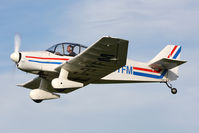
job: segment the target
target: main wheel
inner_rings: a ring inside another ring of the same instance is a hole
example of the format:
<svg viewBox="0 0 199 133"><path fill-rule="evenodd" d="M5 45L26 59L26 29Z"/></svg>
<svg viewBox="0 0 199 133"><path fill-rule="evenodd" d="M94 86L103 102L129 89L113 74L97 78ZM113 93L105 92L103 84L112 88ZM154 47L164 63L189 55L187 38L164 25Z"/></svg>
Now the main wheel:
<svg viewBox="0 0 199 133"><path fill-rule="evenodd" d="M32 100L36 103L40 103L44 100Z"/></svg>
<svg viewBox="0 0 199 133"><path fill-rule="evenodd" d="M176 94L177 93L177 89L176 88L172 88L171 91L172 94Z"/></svg>

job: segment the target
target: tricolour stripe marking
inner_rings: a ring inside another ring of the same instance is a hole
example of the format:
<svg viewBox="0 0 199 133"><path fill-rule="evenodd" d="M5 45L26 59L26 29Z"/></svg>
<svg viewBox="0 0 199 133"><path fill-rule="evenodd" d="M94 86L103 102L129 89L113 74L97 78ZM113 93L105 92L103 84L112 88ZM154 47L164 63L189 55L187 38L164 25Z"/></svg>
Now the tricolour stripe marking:
<svg viewBox="0 0 199 133"><path fill-rule="evenodd" d="M176 46L178 45L174 46L173 50L171 52L168 56L169 59L171 57L178 46Z"/></svg>
<svg viewBox="0 0 199 133"><path fill-rule="evenodd" d="M167 72L167 70L164 70L162 74L158 76L159 75L154 75L140 72L133 72L133 75L145 77L157 79L162 79L165 75Z"/></svg>
<svg viewBox="0 0 199 133"><path fill-rule="evenodd" d="M65 60L66 61L70 59L68 58L50 58L38 57L30 56L26 56L26 58L39 59L53 60Z"/></svg>
<svg viewBox="0 0 199 133"><path fill-rule="evenodd" d="M180 53L181 51L181 47L180 47L174 56L173 59L176 59Z"/></svg>
<svg viewBox="0 0 199 133"><path fill-rule="evenodd" d="M138 70L143 71L155 73L160 73L161 70L158 71L150 69L143 68L133 67L134 70Z"/></svg>
<svg viewBox="0 0 199 133"><path fill-rule="evenodd" d="M53 62L41 61L31 60L29 60L27 61L39 63L52 64L62 64L62 62Z"/></svg>

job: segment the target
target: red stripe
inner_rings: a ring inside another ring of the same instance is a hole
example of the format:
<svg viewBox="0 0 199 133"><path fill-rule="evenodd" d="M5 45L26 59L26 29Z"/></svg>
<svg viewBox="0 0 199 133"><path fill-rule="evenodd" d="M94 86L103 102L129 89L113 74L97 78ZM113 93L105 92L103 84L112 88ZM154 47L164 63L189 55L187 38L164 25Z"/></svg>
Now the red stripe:
<svg viewBox="0 0 199 133"><path fill-rule="evenodd" d="M158 71L150 69L143 68L133 67L133 69L143 71L156 73L160 73L161 70Z"/></svg>
<svg viewBox="0 0 199 133"><path fill-rule="evenodd" d="M171 57L178 46L176 45L169 55L168 56L169 59Z"/></svg>
<svg viewBox="0 0 199 133"><path fill-rule="evenodd" d="M66 58L49 58L37 57L30 56L26 56L26 58L29 58L40 59L53 60L65 60L66 61L70 59Z"/></svg>

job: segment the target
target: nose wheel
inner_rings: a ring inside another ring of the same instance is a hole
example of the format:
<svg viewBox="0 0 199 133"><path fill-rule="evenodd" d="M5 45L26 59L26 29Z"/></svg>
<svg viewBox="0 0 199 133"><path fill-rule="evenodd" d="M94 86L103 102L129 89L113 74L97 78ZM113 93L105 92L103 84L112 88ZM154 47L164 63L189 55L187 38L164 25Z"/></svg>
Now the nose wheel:
<svg viewBox="0 0 199 133"><path fill-rule="evenodd" d="M177 92L177 89L172 87L172 84L168 82L165 82L167 86L171 89L171 93L174 94L178 93Z"/></svg>

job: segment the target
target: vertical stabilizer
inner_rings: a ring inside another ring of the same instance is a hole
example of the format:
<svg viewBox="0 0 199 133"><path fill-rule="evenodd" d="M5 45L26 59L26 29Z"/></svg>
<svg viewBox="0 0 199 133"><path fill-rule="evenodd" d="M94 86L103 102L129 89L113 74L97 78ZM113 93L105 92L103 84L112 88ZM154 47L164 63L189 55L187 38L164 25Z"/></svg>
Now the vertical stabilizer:
<svg viewBox="0 0 199 133"><path fill-rule="evenodd" d="M180 60L180 58L181 46L175 45L167 45L159 54L158 53L156 57L155 55L155 59L154 57L150 62L151 63L155 62L163 58L175 59Z"/></svg>

